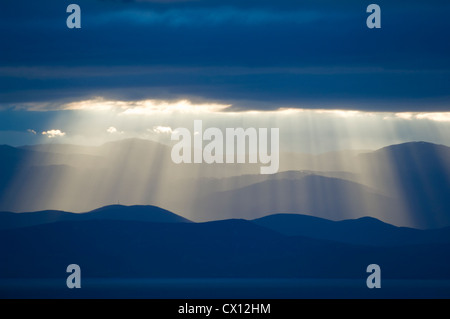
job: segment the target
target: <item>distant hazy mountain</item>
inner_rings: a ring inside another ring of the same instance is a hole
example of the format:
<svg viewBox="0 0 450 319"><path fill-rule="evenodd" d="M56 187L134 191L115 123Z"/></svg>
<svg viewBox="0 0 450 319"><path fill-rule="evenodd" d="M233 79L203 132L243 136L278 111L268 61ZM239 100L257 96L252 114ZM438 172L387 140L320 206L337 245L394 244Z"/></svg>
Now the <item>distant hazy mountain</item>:
<svg viewBox="0 0 450 319"><path fill-rule="evenodd" d="M353 174L344 175L340 178L329 178L334 175L322 176L320 171L313 174L278 173L272 177L258 183L250 183L246 186L237 187L207 195L197 201L196 212L200 219L212 219L218 215L222 218L242 217L251 219L274 213L299 213L336 220L356 218L367 216L374 217L395 225L422 228L436 228L450 226L450 147L422 142L412 142L387 147L373 152L357 154L347 159Z"/></svg>
<svg viewBox="0 0 450 319"><path fill-rule="evenodd" d="M334 151L317 154L298 153L286 152L280 154L280 171L299 170L316 171L341 172L345 172L349 173L353 171L355 160L359 154L370 152L370 150L341 150L339 151Z"/></svg>
<svg viewBox="0 0 450 319"><path fill-rule="evenodd" d="M297 171L285 171L273 174L265 175L258 174L252 175L244 175L225 178L204 178L199 181L199 191L204 194L209 194L212 192L232 190L267 181L274 180L298 180L306 176L314 175L319 176L332 177L350 180L356 178L352 173L337 171L319 171L299 170Z"/></svg>
<svg viewBox="0 0 450 319"><path fill-rule="evenodd" d="M83 154L94 155L98 154L98 148L95 146L85 146L69 144L60 144L50 143L52 144L47 144L25 145L17 148L24 150L36 151L41 152L49 153L70 154Z"/></svg>
<svg viewBox="0 0 450 319"><path fill-rule="evenodd" d="M342 179L313 175L307 175L299 179L289 179L271 180L232 190L208 195L201 199L195 208L198 216L206 220L214 218L243 218L252 219L275 213L301 213L333 220L338 220L368 216L372 216L394 224L402 223L405 219L398 207L399 203L395 199L380 194L364 185Z"/></svg>
<svg viewBox="0 0 450 319"><path fill-rule="evenodd" d="M11 229L65 221L109 220L132 221L162 223L189 223L190 221L167 210L153 206L132 206L110 205L85 213L72 213L60 211L44 211L24 213L0 212L0 229Z"/></svg>
<svg viewBox="0 0 450 319"><path fill-rule="evenodd" d="M398 192L403 193L414 189L421 191L427 187L431 187L433 191L447 191L449 186L450 170L450 147L423 142L411 142L401 144L388 146L372 152L360 154L357 157L360 166L360 174L365 175L370 178L368 182L379 188L387 189L388 192Z"/></svg>
<svg viewBox="0 0 450 319"><path fill-rule="evenodd" d="M360 176L371 186L399 199L408 213L410 219L416 226L424 228L431 228L450 225L450 147L423 142L412 142L389 146L373 152L358 155Z"/></svg>
<svg viewBox="0 0 450 319"><path fill-rule="evenodd" d="M179 165L172 163L169 146L146 140L128 139L93 147L55 144L18 147L0 146L0 210L15 211L59 210L80 212L119 202L128 205L154 205L166 208L192 220L214 220L232 217L252 219L275 213L300 213L337 220L371 216L396 225L423 228L433 228L450 226L450 183L450 152L447 146L421 142L414 142L389 146L372 152L352 151L341 151L316 155L306 154L285 154L280 157L280 172L273 175L259 175L259 165L241 164L193 164Z"/></svg>
<svg viewBox="0 0 450 319"><path fill-rule="evenodd" d="M426 167L430 169L435 165L439 165L433 169L436 169L446 167L448 168L450 164L450 147L443 145L420 141L418 142L410 142L392 145L373 151L360 153L356 156L372 160L373 162L377 161L388 160L401 163L409 170L417 168L417 166L413 164L417 162L420 167L424 168Z"/></svg>

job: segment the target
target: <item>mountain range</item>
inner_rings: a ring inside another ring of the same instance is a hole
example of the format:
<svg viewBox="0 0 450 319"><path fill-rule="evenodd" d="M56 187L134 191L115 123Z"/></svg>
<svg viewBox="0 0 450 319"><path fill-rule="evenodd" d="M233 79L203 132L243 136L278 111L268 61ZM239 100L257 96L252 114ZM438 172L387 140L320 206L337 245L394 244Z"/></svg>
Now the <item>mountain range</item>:
<svg viewBox="0 0 450 319"><path fill-rule="evenodd" d="M423 142L412 142L389 146L373 151L342 151L316 155L306 154L284 154L280 158L280 171L272 175L259 175L257 166L250 164L204 164L178 165L171 162L169 146L146 140L129 139L92 147L52 144L18 147L0 146L0 210L21 212L26 211L54 210L82 212L119 202L126 205L154 205L163 207L193 221L210 221L233 218L256 219L270 214L285 213L303 214L334 220L352 219L369 216L394 225L428 229L450 226L450 147Z"/></svg>
<svg viewBox="0 0 450 319"><path fill-rule="evenodd" d="M336 221L301 215L272 215L256 220L233 219L200 223L191 222L166 210L151 206L129 206L113 205L82 214L62 212L0 213L3 228L0 232L0 242L7 243L0 246L0 278L58 278L64 275L65 266L72 263L79 263L85 277L118 278L128 277L145 278L358 278L365 275L365 267L374 262L383 268L383 278L434 279L450 279L449 261L450 229L421 230L395 227L372 218Z"/></svg>
<svg viewBox="0 0 450 319"><path fill-rule="evenodd" d="M161 208L153 206L135 206L109 205L111 206L102 207L86 213L72 213L61 211L43 211L23 213L4 212L0 212L0 229L13 229L65 221L110 220L133 221L161 223L192 222L184 218Z"/></svg>

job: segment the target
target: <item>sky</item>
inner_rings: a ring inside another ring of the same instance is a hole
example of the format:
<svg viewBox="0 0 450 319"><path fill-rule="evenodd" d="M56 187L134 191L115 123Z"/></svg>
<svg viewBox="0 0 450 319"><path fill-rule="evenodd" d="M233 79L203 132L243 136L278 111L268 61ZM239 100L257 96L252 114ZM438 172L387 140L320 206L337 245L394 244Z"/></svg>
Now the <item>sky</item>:
<svg viewBox="0 0 450 319"><path fill-rule="evenodd" d="M26 1L3 0L0 5L0 143L14 145L50 142L96 144L113 139L136 137L163 140L178 126L190 127L194 119L202 119L217 127L235 126L280 127L283 147L297 151L324 151L340 148L374 148L403 141L422 140L449 145L450 101L450 26L448 1L376 1L381 8L381 29L369 29L366 25L368 1L208 0L62 1L58 0ZM77 3L81 9L81 29L70 29L66 27L67 5Z"/></svg>

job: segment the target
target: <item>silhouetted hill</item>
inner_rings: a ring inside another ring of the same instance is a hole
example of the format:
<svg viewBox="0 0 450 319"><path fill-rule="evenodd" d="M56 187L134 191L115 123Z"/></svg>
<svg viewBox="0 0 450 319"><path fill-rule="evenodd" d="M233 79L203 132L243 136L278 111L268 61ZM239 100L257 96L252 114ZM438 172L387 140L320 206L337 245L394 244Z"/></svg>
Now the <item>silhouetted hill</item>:
<svg viewBox="0 0 450 319"><path fill-rule="evenodd" d="M0 242L10 244L0 245L0 278L44 278L53 277L65 279L67 265L77 263L82 269L83 278L124 278L128 277L143 278L360 278L365 276L365 268L372 263L377 263L383 268L383 278L450 279L449 258L450 245L416 245L396 247L375 247L347 244L298 236L286 236L244 220L230 220L205 223L154 223L131 221L102 220L60 222L16 229L0 231Z"/></svg>
<svg viewBox="0 0 450 319"><path fill-rule="evenodd" d="M21 165L23 165L27 158L35 154L34 152L20 149L6 145L0 145L0 190L7 184L14 175Z"/></svg>
<svg viewBox="0 0 450 319"><path fill-rule="evenodd" d="M0 229L10 229L24 227L32 226L66 220L72 214L67 212L61 211L57 211L47 210L49 211L44 211L24 213L0 212Z"/></svg>
<svg viewBox="0 0 450 319"><path fill-rule="evenodd" d="M318 172L314 171L302 170L300 171L287 171L264 175L260 174L235 176L226 178L203 178L199 183L199 192L201 193L208 194L212 192L231 190L248 186L270 180L298 180L306 176L312 175L330 177L352 180L354 177L352 173L336 171L324 171Z"/></svg>
<svg viewBox="0 0 450 319"><path fill-rule="evenodd" d="M420 160L423 164L429 166L433 164L440 163L446 165L450 165L450 147L441 144L437 144L421 141L414 142L409 142L391 145L382 148L368 153L360 153L359 156L377 156L389 153L395 155L400 161L409 162L408 159Z"/></svg>
<svg viewBox="0 0 450 319"><path fill-rule="evenodd" d="M42 210L50 207L43 204L54 194L63 190L62 184L68 185L67 179L72 176L78 176L82 178L84 172L77 167L81 167L85 170L94 167L97 160L95 156L79 154L54 154L23 148L17 148L4 145L0 147L0 210L6 210L17 211Z"/></svg>
<svg viewBox="0 0 450 319"><path fill-rule="evenodd" d="M256 224L263 226L289 236L302 236L354 244L383 246L421 244L440 243L450 243L450 227L440 229L424 230L402 227L397 227L383 222L374 218L368 217L339 221L332 221L312 216L295 214L275 214L252 220Z"/></svg>
<svg viewBox="0 0 450 319"><path fill-rule="evenodd" d="M79 154L94 155L98 154L96 146L85 146L69 144L62 144L53 143L49 144L45 144L25 145L17 148L24 150L36 151L41 152L49 153L64 154Z"/></svg>
<svg viewBox="0 0 450 319"><path fill-rule="evenodd" d="M170 147L151 141L135 139L127 139L93 147L55 144L20 147L0 146L0 210L11 211L33 211L51 209L70 211L88 211L108 203L119 202L134 205L146 205L150 203L176 212L193 220L212 220L228 218L243 218L252 219L275 213L301 213L337 220L371 216L396 225L420 228L435 228L450 226L450 197L448 193L450 177L449 147L422 142L413 142L389 146L376 151L365 153L350 151L335 152L317 155L303 154L298 158L292 155L287 158L293 170L272 175L259 175L259 165L201 164L174 165L170 157Z"/></svg>
<svg viewBox="0 0 450 319"><path fill-rule="evenodd" d="M330 172L326 174L321 172L301 171L281 172L267 177L249 176L235 177L223 180L219 187L215 186L214 181L205 183L201 189L207 195L198 199L194 209L199 220L207 220L217 218L236 218L241 217L251 219L269 214L280 213L301 213L334 220L349 219L370 216L395 225L426 229L450 226L450 147L423 142L411 142L386 147L369 153L349 152L332 153L317 155L319 168L322 163L328 163L323 167L332 167L328 164L334 160L328 156L338 155L346 158L336 158L336 163L346 162L345 167L353 172L346 175L339 172ZM208 194L208 189L217 192ZM334 169L340 169L338 164Z"/></svg>
<svg viewBox="0 0 450 319"><path fill-rule="evenodd" d="M207 220L214 218L243 218L252 219L275 213L301 213L333 220L339 220L367 216L372 216L394 224L401 224L407 221L398 208L399 203L395 199L379 194L369 187L353 182L336 178L313 175L307 175L299 179L281 179L270 180L233 190L215 193L201 198L195 208L196 214L201 219Z"/></svg>
<svg viewBox="0 0 450 319"><path fill-rule="evenodd" d="M392 145L370 153L358 155L362 169L360 174L373 186L401 200L412 221L420 228L436 228L450 225L450 147L423 142L410 142L396 145Z"/></svg>
<svg viewBox="0 0 450 319"><path fill-rule="evenodd" d="M24 171L24 167L28 167L31 158L35 158L37 163L38 162L42 161L43 155L38 152L29 151L20 149L6 145L0 145L0 203L3 197L8 197L10 202L14 202L17 200L15 198L10 196L6 193L11 189L12 185Z"/></svg>
<svg viewBox="0 0 450 319"><path fill-rule="evenodd" d="M32 226L62 221L76 221L99 220L139 221L140 222L171 223L191 223L188 219L184 218L164 209L154 206L141 206L137 205L133 206L114 205L110 205L85 213L72 213L60 211L44 211L24 213L0 212L0 229L8 229Z"/></svg>
<svg viewBox="0 0 450 319"><path fill-rule="evenodd" d="M89 212L76 215L78 219L89 220L95 219L104 220L120 220L124 221L126 220L146 222L167 223L190 223L191 221L183 217L177 215L167 210L155 206L145 205L124 206L122 205L112 205L108 206L105 206ZM71 219L75 219L74 214Z"/></svg>

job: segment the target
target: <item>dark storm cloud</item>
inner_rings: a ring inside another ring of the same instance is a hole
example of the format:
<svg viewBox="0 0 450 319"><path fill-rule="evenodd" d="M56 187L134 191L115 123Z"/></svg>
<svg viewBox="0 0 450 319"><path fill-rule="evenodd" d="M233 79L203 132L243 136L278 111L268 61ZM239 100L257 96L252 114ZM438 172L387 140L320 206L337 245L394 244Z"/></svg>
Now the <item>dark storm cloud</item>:
<svg viewBox="0 0 450 319"><path fill-rule="evenodd" d="M0 103L9 107L23 103L79 100L95 96L123 99L166 98L185 97L230 102L237 108L267 109L286 106L320 108L353 108L371 110L417 111L449 110L450 74L450 45L448 39L450 24L446 14L450 6L447 1L377 1L382 9L382 29L370 30L365 26L367 1L253 1L249 0L231 1L208 0L184 1L72 1L80 5L82 12L82 29L70 30L65 26L67 1L44 1L36 2L2 1L0 9L0 35L2 46L0 53Z"/></svg>

